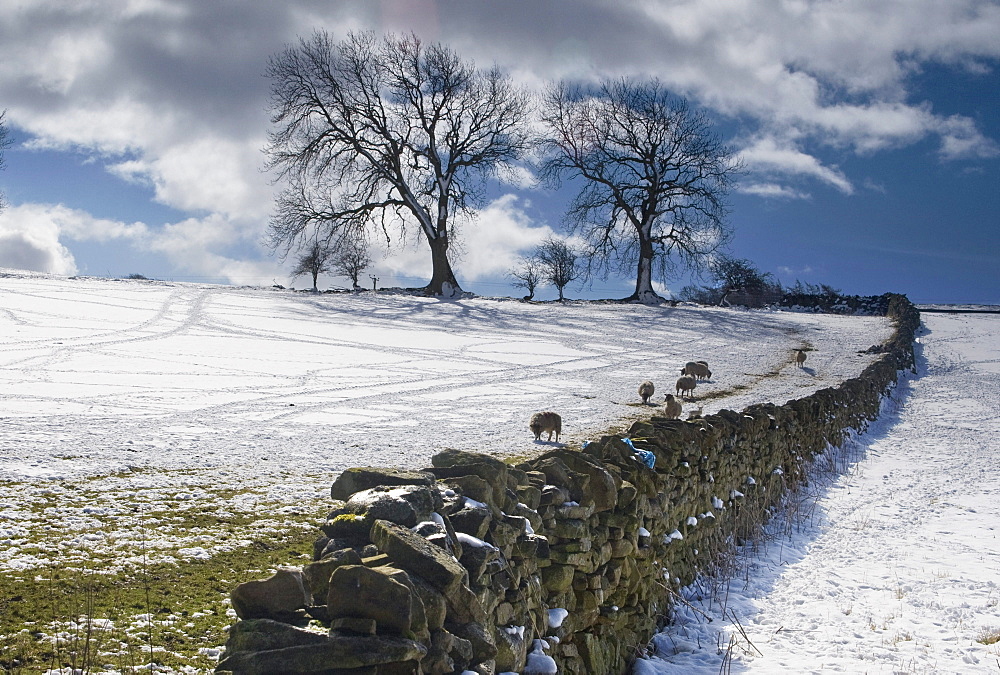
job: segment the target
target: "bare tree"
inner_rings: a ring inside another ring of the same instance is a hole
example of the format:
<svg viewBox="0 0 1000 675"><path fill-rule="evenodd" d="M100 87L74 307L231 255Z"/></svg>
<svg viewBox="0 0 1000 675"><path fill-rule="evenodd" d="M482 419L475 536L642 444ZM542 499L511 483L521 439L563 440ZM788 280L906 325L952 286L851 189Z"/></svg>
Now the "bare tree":
<svg viewBox="0 0 1000 675"><path fill-rule="evenodd" d="M528 95L496 67L482 71L441 44L425 45L414 35L377 37L371 32L354 33L337 43L323 30L272 57L266 71L272 82L272 122L275 127L269 134L268 163L289 186L279 198L269 232L271 247L287 249L313 226L330 231L380 228L388 239L388 225L417 225L431 250L432 276L426 288L430 294L447 295L460 291L448 257L456 212L468 213L484 199L485 180L510 167L530 145L525 123L529 112Z"/></svg>
<svg viewBox="0 0 1000 675"><path fill-rule="evenodd" d="M297 259L297 264L290 274L293 278L304 275L311 275L313 283L313 291L318 293L317 282L319 274L331 272L334 249L328 243L315 239L306 247Z"/></svg>
<svg viewBox="0 0 1000 675"><path fill-rule="evenodd" d="M508 276L511 280L511 284L516 288L524 288L528 293L524 300L532 300L536 289L543 282L543 272L540 261L536 257L530 256L524 256L519 261L516 266L508 271Z"/></svg>
<svg viewBox="0 0 1000 675"><path fill-rule="evenodd" d="M635 264L636 288L629 300L655 302L662 300L651 287L654 274L665 281L679 265L696 267L732 235L725 223L726 209L723 199L728 193L732 174L741 168L731 151L712 133L706 116L690 110L685 102L669 94L656 80L636 83L626 80L606 81L593 91L560 83L550 86L544 97L543 120L547 128L542 176L554 185L566 178L584 180L566 217L589 244L586 256L589 274L605 275L614 267L625 271Z"/></svg>
<svg viewBox="0 0 1000 675"><path fill-rule="evenodd" d="M360 290L359 277L372 263L365 241L359 237L353 236L343 238L332 261L332 269L338 274L351 280L353 290Z"/></svg>
<svg viewBox="0 0 1000 675"><path fill-rule="evenodd" d="M582 271L579 265L579 253L564 240L550 237L537 247L535 257L538 261L542 271L542 278L557 287L560 302L564 300L564 287L581 276Z"/></svg>

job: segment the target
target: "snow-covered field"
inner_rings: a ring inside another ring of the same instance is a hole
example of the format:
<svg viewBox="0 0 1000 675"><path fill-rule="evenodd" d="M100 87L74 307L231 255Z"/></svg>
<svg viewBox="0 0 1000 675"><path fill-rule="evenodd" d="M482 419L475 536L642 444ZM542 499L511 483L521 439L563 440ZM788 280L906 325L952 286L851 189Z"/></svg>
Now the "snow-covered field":
<svg viewBox="0 0 1000 675"><path fill-rule="evenodd" d="M125 563L135 554L138 539L160 559L197 558L323 515L331 479L344 467L361 465L424 466L441 447L458 447L518 455L545 449L526 430L527 417L541 408L560 411L570 445L653 410L639 406L635 387L647 377L669 391L684 361L704 357L714 369L712 381L697 388L706 412L798 397L857 374L872 357L857 353L887 337L890 328L883 319L681 307L650 307L594 303L532 304L492 299L436 300L392 293L318 295L261 289L56 277L0 272L0 571L30 570L57 561L63 565ZM878 423L842 451L846 474L816 479L813 496L794 509L806 520L773 523L772 534L734 562L738 575L724 587L708 579L685 590L691 606L678 605L678 623L656 638L657 656L638 665L639 674L744 672L957 673L1000 671L1000 627L1000 315L925 315L917 375L903 379ZM219 516L233 515L226 528L173 526L180 514L207 508ZM813 348L804 370L789 364L791 348Z"/></svg>
<svg viewBox="0 0 1000 675"><path fill-rule="evenodd" d="M763 401L783 402L858 374L873 357L856 353L884 339L890 331L885 319L682 307L652 307L599 303L533 304L493 299L438 300L392 293L326 294L140 281L50 277L9 272L0 276L0 571L32 569L57 558L61 564L106 565L109 551L118 565L137 555L137 536L157 559L205 557L271 531L307 523L326 514L330 484L338 472L353 465L428 466L431 455L448 446L519 456L545 449L526 429L530 413L550 408L563 416L564 442L577 443L654 409L640 405L635 388L648 377L658 385L657 402L672 386L686 360L709 360L714 377L696 390L707 412ZM226 519L226 527L192 526L188 515L207 509ZM789 363L792 348L814 348L804 370Z"/></svg>
<svg viewBox="0 0 1000 675"><path fill-rule="evenodd" d="M772 538L744 552L735 563L736 575L727 585L705 580L685 590L692 607L678 606L678 622L655 639L657 657L638 663L638 675L742 673L1000 673L1000 314L926 314L918 348L918 373L901 381L879 421L844 450L850 471L825 481L816 496L795 509L808 519L771 523Z"/></svg>

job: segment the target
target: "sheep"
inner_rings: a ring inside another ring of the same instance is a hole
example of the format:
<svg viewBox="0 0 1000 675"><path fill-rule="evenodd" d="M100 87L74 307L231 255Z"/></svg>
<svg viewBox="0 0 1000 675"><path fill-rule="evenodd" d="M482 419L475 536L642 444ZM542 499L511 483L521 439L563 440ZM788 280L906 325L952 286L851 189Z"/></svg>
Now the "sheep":
<svg viewBox="0 0 1000 675"><path fill-rule="evenodd" d="M676 399L674 395L667 393L664 398L664 416L668 419L679 419L682 412L682 403Z"/></svg>
<svg viewBox="0 0 1000 675"><path fill-rule="evenodd" d="M649 399L652 397L655 391L654 385L651 381L647 380L639 384L638 393L642 400L643 404L648 404Z"/></svg>
<svg viewBox="0 0 1000 675"><path fill-rule="evenodd" d="M676 385L676 393L683 399L686 393L688 394L687 398L693 398L693 393L696 386L696 382L695 378L689 375L685 375L678 379Z"/></svg>
<svg viewBox="0 0 1000 675"><path fill-rule="evenodd" d="M557 443L561 432L561 416L554 412L547 411L533 414L529 423L529 428L534 435L536 441L540 440L541 433L547 431L548 433L548 441L552 441L552 434L555 433Z"/></svg>
<svg viewBox="0 0 1000 675"><path fill-rule="evenodd" d="M795 351L794 360L798 367L802 368L807 356L805 351L801 349L796 349Z"/></svg>
<svg viewBox="0 0 1000 675"><path fill-rule="evenodd" d="M687 419L688 421L694 420L701 419L703 411L703 406L700 407L690 412L689 411Z"/></svg>
<svg viewBox="0 0 1000 675"><path fill-rule="evenodd" d="M712 373L708 368L707 362L701 361L697 362L689 362L681 369L680 374L685 375L694 376L695 378L700 380L705 379L711 379Z"/></svg>

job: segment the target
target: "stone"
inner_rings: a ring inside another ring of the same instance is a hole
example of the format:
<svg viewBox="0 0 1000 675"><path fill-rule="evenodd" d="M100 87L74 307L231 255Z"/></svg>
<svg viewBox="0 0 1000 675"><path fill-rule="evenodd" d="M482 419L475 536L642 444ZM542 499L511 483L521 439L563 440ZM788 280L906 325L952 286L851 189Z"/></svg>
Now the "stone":
<svg viewBox="0 0 1000 675"><path fill-rule="evenodd" d="M363 516L366 528L370 529L375 520L387 520L408 527L412 527L425 520L431 520L431 514L443 505L441 498L435 487L405 485L396 487L376 487L356 493L346 502L343 508L345 512Z"/></svg>
<svg viewBox="0 0 1000 675"><path fill-rule="evenodd" d="M348 542L354 545L367 543L367 535L371 525L366 523L364 516L351 512L345 512L344 506L328 514L327 521L320 527L324 534L332 540Z"/></svg>
<svg viewBox="0 0 1000 675"><path fill-rule="evenodd" d="M413 590L423 607L428 630L433 631L438 630L443 627L447 612L446 598L417 574L407 572Z"/></svg>
<svg viewBox="0 0 1000 675"><path fill-rule="evenodd" d="M541 572L542 582L545 589L551 593L558 593L566 591L571 587L573 582L575 569L569 565L553 564L542 569Z"/></svg>
<svg viewBox="0 0 1000 675"><path fill-rule="evenodd" d="M435 476L428 472L389 468L375 467L357 467L347 469L340 474L334 482L331 488L331 495L333 499L348 500L350 496L358 492L380 486L420 485L429 486L435 483Z"/></svg>
<svg viewBox="0 0 1000 675"><path fill-rule="evenodd" d="M402 525L383 520L377 520L372 527L370 538L398 567L418 575L446 596L456 588L463 585L468 586L468 573L456 559Z"/></svg>
<svg viewBox="0 0 1000 675"><path fill-rule="evenodd" d="M456 531L469 534L479 539L485 538L493 519L492 513L489 508L466 503L462 508L448 517L449 521Z"/></svg>
<svg viewBox="0 0 1000 675"><path fill-rule="evenodd" d="M497 548L484 542L483 545L472 545L466 544L463 548L463 553L460 563L468 572L470 580L474 582L482 577L490 563L500 558L500 553Z"/></svg>
<svg viewBox="0 0 1000 675"><path fill-rule="evenodd" d="M467 477L476 477L486 482L491 488L491 498L487 500L481 500L501 506L505 500L505 494L507 487L507 469L505 464L499 467L494 463L477 462L449 467L435 467L428 470L438 479L450 483L454 483Z"/></svg>
<svg viewBox="0 0 1000 675"><path fill-rule="evenodd" d="M446 622L451 623L485 623L487 619L487 610L478 596L467 585L463 584L456 587L444 595L447 609ZM490 609L496 605L494 601Z"/></svg>
<svg viewBox="0 0 1000 675"><path fill-rule="evenodd" d="M348 548L333 552L321 560L303 566L302 572L307 588L316 602L325 602L329 587L329 579L334 569L344 565L362 565L362 559L355 550Z"/></svg>
<svg viewBox="0 0 1000 675"><path fill-rule="evenodd" d="M518 485L515 491L518 497L519 501L526 505L530 510L537 510L541 501L541 489L532 485Z"/></svg>
<svg viewBox="0 0 1000 675"><path fill-rule="evenodd" d="M270 618L291 623L307 622L303 609L310 604L310 597L306 588L302 572L296 569L279 569L273 576L266 580L246 582L238 585L231 593L232 606L240 619L253 619Z"/></svg>
<svg viewBox="0 0 1000 675"><path fill-rule="evenodd" d="M498 625L494 631L494 640L497 650L495 659L497 672L515 672L519 673L524 669L527 655L528 640L526 639L524 626L514 626Z"/></svg>
<svg viewBox="0 0 1000 675"><path fill-rule="evenodd" d="M426 655L427 647L415 641L399 637L367 636L338 636L324 639L321 643L266 650L228 654L216 665L216 672L233 672L242 675L262 675L337 672L333 669L346 669L418 661ZM379 673L386 672L380 668Z"/></svg>
<svg viewBox="0 0 1000 675"><path fill-rule="evenodd" d="M541 489L540 502L540 506L559 506L571 500L570 494L568 489L562 486L550 485L546 485Z"/></svg>
<svg viewBox="0 0 1000 675"><path fill-rule="evenodd" d="M229 628L229 638L226 644L226 655L238 652L273 650L325 642L328 637L324 634L297 628L288 624L268 619L251 619L236 622Z"/></svg>
<svg viewBox="0 0 1000 675"><path fill-rule="evenodd" d="M463 495L468 498L485 505L492 510L495 509L499 512L498 504L503 500L498 500L496 494L492 485L481 477L474 475L463 475L446 479L446 484L453 486Z"/></svg>
<svg viewBox="0 0 1000 675"><path fill-rule="evenodd" d="M410 631L414 613L412 592L407 586L391 578L388 574L360 565L345 565L335 569L330 577L327 601L328 614L332 621L344 617L375 620L378 634L404 634Z"/></svg>
<svg viewBox="0 0 1000 675"><path fill-rule="evenodd" d="M577 539L585 537L589 535L589 526L587 521L578 519L557 519L554 528L553 533L561 538L570 539Z"/></svg>
<svg viewBox="0 0 1000 675"><path fill-rule="evenodd" d="M579 452L565 451L558 451L558 459L574 473L578 475L586 475L589 479L586 486L586 498L593 501L596 512L611 510L616 506L618 498L618 487L614 476L601 465L599 461L588 455ZM579 482L574 475L574 483Z"/></svg>
<svg viewBox="0 0 1000 675"><path fill-rule="evenodd" d="M474 663L492 660L497 656L497 647L492 634L492 630L488 630L480 623L471 622L462 624L456 624L449 627L450 632L463 639L468 640L471 644L473 653L472 662Z"/></svg>
<svg viewBox="0 0 1000 675"><path fill-rule="evenodd" d="M444 468L467 465L486 464L497 474L503 474L506 483L507 463L489 455L453 449L446 449L432 456L432 466L436 468Z"/></svg>
<svg viewBox="0 0 1000 675"><path fill-rule="evenodd" d="M369 619L353 617L340 617L338 618L329 620L330 625L329 632L331 636L347 634L368 635L375 635L377 630L377 622L373 619Z"/></svg>

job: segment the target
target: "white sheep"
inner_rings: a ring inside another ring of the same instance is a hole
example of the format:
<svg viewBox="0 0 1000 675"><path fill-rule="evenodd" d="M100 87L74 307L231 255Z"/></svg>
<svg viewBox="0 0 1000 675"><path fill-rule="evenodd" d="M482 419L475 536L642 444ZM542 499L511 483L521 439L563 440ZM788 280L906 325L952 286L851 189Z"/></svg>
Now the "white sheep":
<svg viewBox="0 0 1000 675"><path fill-rule="evenodd" d="M707 362L701 361L693 361L687 363L680 371L682 375L688 375L693 376L699 380L711 378L712 374L708 367Z"/></svg>
<svg viewBox="0 0 1000 675"><path fill-rule="evenodd" d="M669 393L665 394L664 405L664 416L668 419L679 419L682 412L682 405L681 401L677 400L674 395Z"/></svg>
<svg viewBox="0 0 1000 675"><path fill-rule="evenodd" d="M696 381L694 377L689 375L684 375L677 380L676 385L676 392L683 400L686 392L689 398L693 398L693 393L696 387Z"/></svg>
<svg viewBox="0 0 1000 675"><path fill-rule="evenodd" d="M557 443L561 432L561 417L556 413L549 411L532 414L529 424L529 428L534 435L536 440L540 440L541 433L548 431L548 441L551 441L553 433L555 433Z"/></svg>
<svg viewBox="0 0 1000 675"><path fill-rule="evenodd" d="M807 356L805 351L801 349L796 349L795 351L794 360L798 367L802 368Z"/></svg>
<svg viewBox="0 0 1000 675"><path fill-rule="evenodd" d="M655 390L653 382L646 380L639 385L638 389L638 393L642 400L643 404L647 404L649 400L654 394Z"/></svg>

